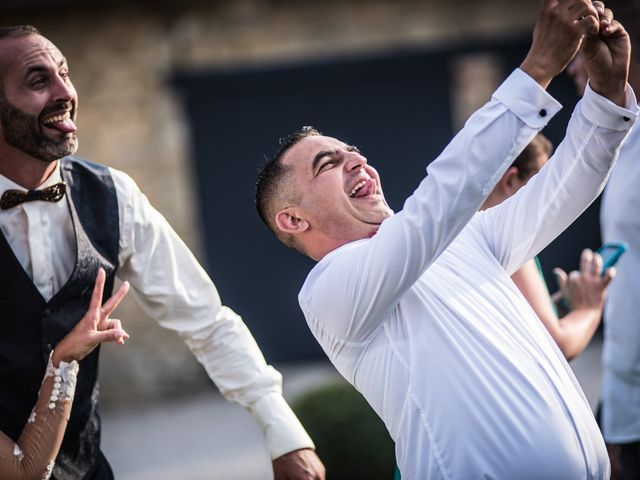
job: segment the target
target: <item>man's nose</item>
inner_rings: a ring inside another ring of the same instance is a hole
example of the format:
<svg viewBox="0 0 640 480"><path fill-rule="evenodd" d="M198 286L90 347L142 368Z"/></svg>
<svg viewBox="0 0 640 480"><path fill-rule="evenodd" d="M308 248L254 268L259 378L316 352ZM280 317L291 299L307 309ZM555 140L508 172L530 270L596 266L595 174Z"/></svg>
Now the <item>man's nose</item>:
<svg viewBox="0 0 640 480"><path fill-rule="evenodd" d="M69 78L57 76L55 81L54 100L57 101L63 101L67 102L71 100L75 97L76 91L72 83Z"/></svg>
<svg viewBox="0 0 640 480"><path fill-rule="evenodd" d="M345 165L348 171L357 170L364 167L367 163L367 159L358 152L349 151L345 153Z"/></svg>

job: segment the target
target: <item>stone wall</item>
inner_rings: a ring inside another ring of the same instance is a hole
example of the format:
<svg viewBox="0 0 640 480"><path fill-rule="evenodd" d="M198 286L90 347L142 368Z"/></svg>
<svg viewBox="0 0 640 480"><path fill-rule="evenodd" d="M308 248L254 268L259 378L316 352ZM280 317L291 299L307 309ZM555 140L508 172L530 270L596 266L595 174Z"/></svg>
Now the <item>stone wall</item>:
<svg viewBox="0 0 640 480"><path fill-rule="evenodd" d="M31 23L57 44L66 56L80 97L79 120L80 156L127 171L135 179L157 209L162 212L197 256L203 251L198 223L200 204L192 186L189 134L180 103L168 81L175 69L223 68L274 64L427 47L514 34L530 31L538 8L538 1L512 0L437 2L433 0L340 0L312 1L260 0L118 3L110 8L105 1L94 7L66 8L57 1L56 7L10 11L4 13L3 24ZM132 337L125 347L105 346L102 358L102 393L104 401L131 402L209 388L205 374L176 335L160 328L142 312L131 297L117 311ZM463 99L462 112L469 111L468 99Z"/></svg>

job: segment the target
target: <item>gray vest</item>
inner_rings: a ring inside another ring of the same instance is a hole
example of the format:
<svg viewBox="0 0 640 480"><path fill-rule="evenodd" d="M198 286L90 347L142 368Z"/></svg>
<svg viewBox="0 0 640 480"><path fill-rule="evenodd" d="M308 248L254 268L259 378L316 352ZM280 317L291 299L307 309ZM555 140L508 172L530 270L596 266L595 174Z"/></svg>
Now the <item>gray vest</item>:
<svg viewBox="0 0 640 480"><path fill-rule="evenodd" d="M61 159L62 177L67 186L67 194L61 201L67 201L75 230L76 246L76 262L72 273L66 284L47 302L41 295L14 254L5 237L0 232L0 351L0 414L0 430L17 440L35 404L50 352L83 316L88 306L98 268L103 267L107 273L104 300L111 295L115 272L118 266L119 224L117 198L113 182L107 168L73 157ZM100 421L98 406L98 348L81 361L73 408L53 475L57 479L82 479L93 467L99 457Z"/></svg>

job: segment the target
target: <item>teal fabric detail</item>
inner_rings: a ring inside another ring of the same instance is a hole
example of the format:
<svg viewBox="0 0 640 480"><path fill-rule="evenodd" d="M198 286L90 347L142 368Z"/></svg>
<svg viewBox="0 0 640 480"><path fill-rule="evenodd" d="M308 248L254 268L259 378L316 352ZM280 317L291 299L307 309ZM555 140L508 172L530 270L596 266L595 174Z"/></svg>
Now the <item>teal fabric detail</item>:
<svg viewBox="0 0 640 480"><path fill-rule="evenodd" d="M558 317L559 313L556 306L551 298L551 296L545 279L544 276L541 264L537 255L533 258L535 262L539 273L545 287L548 295L549 295L551 305L554 311Z"/></svg>
<svg viewBox="0 0 640 480"><path fill-rule="evenodd" d="M394 473L394 480L401 480L401 475L399 470L397 466L398 465L396 465Z"/></svg>

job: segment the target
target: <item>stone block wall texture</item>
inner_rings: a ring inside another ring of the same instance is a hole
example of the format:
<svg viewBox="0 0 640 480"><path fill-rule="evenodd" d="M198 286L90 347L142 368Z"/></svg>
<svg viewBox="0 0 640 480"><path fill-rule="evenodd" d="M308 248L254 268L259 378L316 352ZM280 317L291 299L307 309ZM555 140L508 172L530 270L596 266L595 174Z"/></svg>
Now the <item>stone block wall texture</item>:
<svg viewBox="0 0 640 480"><path fill-rule="evenodd" d="M475 39L494 38L531 31L539 4L537 0L465 0L444 2L432 0L327 0L323 1L255 0L100 2L42 4L39 8L23 6L3 12L2 24L31 23L60 48L69 61L73 81L79 93L79 156L126 171L134 178L156 208L161 211L201 261L202 240L198 225L200 209L216 207L200 205L193 186L188 126L179 100L168 81L176 69L230 68L300 62L388 52L400 49L427 48ZM108 345L103 348L101 375L103 401L108 405L150 400L210 388L207 376L175 333L162 329L142 312L133 298L127 298L117 313L132 336L125 347Z"/></svg>

